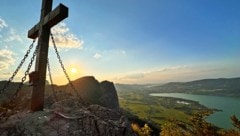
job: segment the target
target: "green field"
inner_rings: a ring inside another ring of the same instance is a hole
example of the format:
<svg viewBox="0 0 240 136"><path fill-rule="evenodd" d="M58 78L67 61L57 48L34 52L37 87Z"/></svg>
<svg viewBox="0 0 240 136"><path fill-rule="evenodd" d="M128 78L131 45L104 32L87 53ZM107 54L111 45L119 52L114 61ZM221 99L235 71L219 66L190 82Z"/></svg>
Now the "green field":
<svg viewBox="0 0 240 136"><path fill-rule="evenodd" d="M139 91L118 91L120 106L123 110L130 112L133 115L137 116L142 120L155 124L159 126L164 123L168 121L170 119L177 119L186 122L188 122L189 119L194 112L203 111L205 111L210 110L205 107L197 103L197 102L186 100L176 98L158 97L151 96L145 91L141 91L137 90ZM179 101L184 102L186 102L190 104L187 104L179 103Z"/></svg>

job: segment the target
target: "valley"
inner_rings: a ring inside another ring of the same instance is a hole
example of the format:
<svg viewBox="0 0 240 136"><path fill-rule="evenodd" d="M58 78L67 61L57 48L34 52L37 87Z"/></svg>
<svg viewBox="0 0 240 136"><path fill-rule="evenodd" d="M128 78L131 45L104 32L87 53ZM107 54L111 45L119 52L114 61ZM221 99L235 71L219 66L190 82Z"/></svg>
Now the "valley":
<svg viewBox="0 0 240 136"><path fill-rule="evenodd" d="M239 93L238 84L239 78L231 79L220 79L196 81L181 83L170 83L161 85L149 84L144 85L132 84L114 84L107 81L99 82L93 77L85 77L77 80L73 81L74 86L79 90L84 101L93 104L98 104L106 107L115 108L120 106L122 112L128 119L130 123L137 124L142 128L146 123L153 130L152 134L157 135L163 131L163 127L168 129L168 124L178 125L179 123L187 127L183 130L187 132L194 127L192 119L196 113L200 113L200 117L202 117L203 121L207 121L212 126L209 130L219 131L221 127L225 130L233 128L230 117L235 113L239 113L238 110L239 103L229 101L232 99L239 101L238 93ZM24 111L28 110L31 94L31 87L23 84L23 87L15 101L19 104L19 108ZM76 95L68 85L58 86L54 85L57 96L60 101L76 97ZM19 83L10 83L10 89L0 96L0 102L3 103L12 97ZM54 104L51 86L47 84L46 91L45 108L50 108ZM203 95L199 95L200 90L205 90ZM0 81L0 87L2 87L5 81ZM206 97L202 102L199 96ZM216 107L214 104L222 105L224 107ZM228 108L235 106L235 111ZM216 125L214 121L216 121L222 125ZM212 119L212 115L216 115L214 120ZM240 114L235 114L238 119ZM218 96L215 94L221 90L219 94ZM225 114L226 109L230 113ZM228 125L223 124L228 122ZM189 96L187 98L183 95ZM185 92L183 88L186 88ZM182 97L178 97L179 94ZM216 97L218 99L212 99Z"/></svg>
<svg viewBox="0 0 240 136"><path fill-rule="evenodd" d="M172 119L176 119L188 123L192 115L197 112L206 112L211 113L207 120L211 123L217 123L217 126L223 128L231 128L233 127L231 123L230 116L235 115L238 117L239 115L236 108L238 104L240 96L240 78L236 78L226 79L220 78L222 79L209 79L199 80L188 82L179 82L169 83L161 85L148 84L144 85L139 85L135 84L131 85L127 84L115 84L116 89L118 93L119 98L120 106L123 110L127 111L145 121L153 124L158 127ZM175 95L176 93L184 95L191 95L188 97L176 97ZM207 97L201 101L202 98L198 98L198 96ZM156 94L156 96L152 96L148 94ZM161 96L161 94L166 94L166 96ZM230 109L229 107L234 107ZM236 99L236 102L233 100Z"/></svg>
<svg viewBox="0 0 240 136"><path fill-rule="evenodd" d="M171 119L178 119L184 122L188 123L188 121L192 114L198 112L204 111L209 112L214 112L214 109L210 109L202 105L195 101L187 100L178 98L164 97L158 97L150 96L147 91L135 90L130 91L124 90L120 90L122 89L120 86L116 85L116 89L122 91L118 91L119 100L120 106L124 111L129 111L132 115L137 116L141 119L149 123L153 124L157 127L167 122Z"/></svg>

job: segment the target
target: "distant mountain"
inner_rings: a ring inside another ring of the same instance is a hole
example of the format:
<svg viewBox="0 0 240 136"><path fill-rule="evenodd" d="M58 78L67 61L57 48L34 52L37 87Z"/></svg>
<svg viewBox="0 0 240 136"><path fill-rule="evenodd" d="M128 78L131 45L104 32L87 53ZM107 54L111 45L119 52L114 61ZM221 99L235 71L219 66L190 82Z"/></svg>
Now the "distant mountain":
<svg viewBox="0 0 240 136"><path fill-rule="evenodd" d="M210 95L223 96L240 97L240 77L236 78L229 78L209 79L198 80L187 82L171 82L166 84L160 85L156 84L148 85L141 85L133 84L135 85L127 84L115 84L115 86L118 92L127 91L138 91L150 93L184 93L197 94Z"/></svg>
<svg viewBox="0 0 240 136"><path fill-rule="evenodd" d="M149 90L153 92L160 93L182 93L201 94L208 95L227 96L240 97L240 77L236 78L227 78L211 79L207 79L199 80L188 82L176 82L168 83L163 85L150 87Z"/></svg>
<svg viewBox="0 0 240 136"><path fill-rule="evenodd" d="M142 91L147 90L145 89L149 86L153 86L151 85L150 85L146 84L148 85L136 84L122 84L116 83L115 85L116 89L118 92L131 91Z"/></svg>

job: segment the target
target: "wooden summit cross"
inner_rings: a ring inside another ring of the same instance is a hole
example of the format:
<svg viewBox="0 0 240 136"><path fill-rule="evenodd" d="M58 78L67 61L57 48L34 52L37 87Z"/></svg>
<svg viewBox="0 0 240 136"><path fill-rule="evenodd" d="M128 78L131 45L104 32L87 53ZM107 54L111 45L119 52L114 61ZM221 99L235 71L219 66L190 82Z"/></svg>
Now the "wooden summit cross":
<svg viewBox="0 0 240 136"><path fill-rule="evenodd" d="M43 110L44 100L45 85L46 77L47 62L48 56L49 39L50 31L51 27L52 27L64 19L68 17L68 8L65 6L61 4L56 8L52 11L52 6L53 0L42 0L42 6L41 11L40 22L36 24L33 28L28 31L28 37L34 39L38 38L38 46L39 46L37 55L35 68L36 76L37 81L33 81L33 88L31 102L31 111L36 111Z"/></svg>

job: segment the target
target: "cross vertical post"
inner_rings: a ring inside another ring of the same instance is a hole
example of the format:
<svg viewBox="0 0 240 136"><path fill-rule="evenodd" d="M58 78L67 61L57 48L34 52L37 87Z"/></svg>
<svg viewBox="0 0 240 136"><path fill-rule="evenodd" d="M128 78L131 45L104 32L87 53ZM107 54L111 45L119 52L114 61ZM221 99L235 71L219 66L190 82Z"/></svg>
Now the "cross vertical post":
<svg viewBox="0 0 240 136"><path fill-rule="evenodd" d="M44 106L44 101L45 85L46 79L47 61L48 57L49 39L50 31L51 27L55 25L59 22L64 19L68 16L68 8L61 4L55 9L52 12L52 6L53 0L42 0L42 6L41 11L40 22L33 27L33 28L28 31L28 37L34 39L38 37L38 52L36 58L35 71L37 74L35 75L37 80L33 82L33 86L31 102L31 111L38 111L43 110Z"/></svg>

